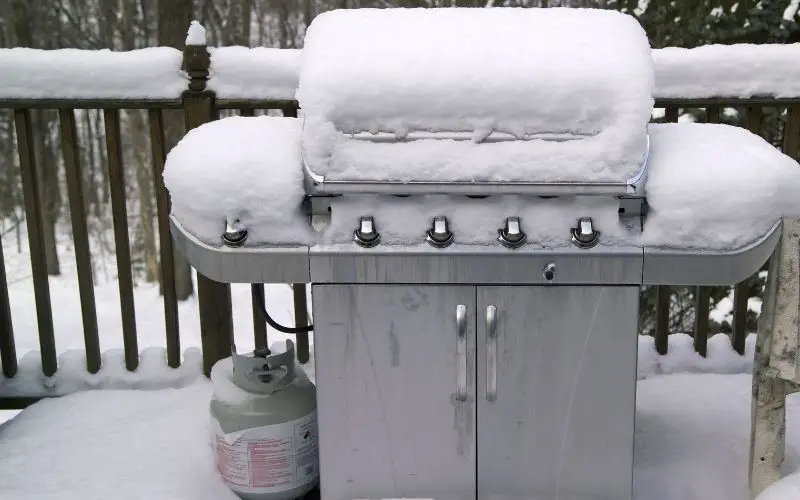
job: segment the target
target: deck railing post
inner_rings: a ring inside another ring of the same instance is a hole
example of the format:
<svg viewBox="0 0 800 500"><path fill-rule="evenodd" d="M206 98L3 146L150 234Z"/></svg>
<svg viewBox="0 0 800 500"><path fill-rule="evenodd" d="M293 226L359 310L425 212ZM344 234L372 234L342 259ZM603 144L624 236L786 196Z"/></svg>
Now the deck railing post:
<svg viewBox="0 0 800 500"><path fill-rule="evenodd" d="M208 376L214 364L219 360L230 356L233 339L232 304L229 284L217 282L197 273L198 298L204 373ZM188 89L183 93L183 105L187 132L217 118L214 93L206 89L206 85L209 75L210 55L205 45L188 45L184 48L183 57L184 67L189 77Z"/></svg>

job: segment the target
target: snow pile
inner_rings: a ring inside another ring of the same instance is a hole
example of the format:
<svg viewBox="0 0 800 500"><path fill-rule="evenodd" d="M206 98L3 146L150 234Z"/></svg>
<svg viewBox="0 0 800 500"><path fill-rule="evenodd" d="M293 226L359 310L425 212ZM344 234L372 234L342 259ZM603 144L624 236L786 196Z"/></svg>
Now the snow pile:
<svg viewBox="0 0 800 500"><path fill-rule="evenodd" d="M792 21L795 16L797 15L800 10L800 0L791 0L790 3L784 11L782 18L787 21Z"/></svg>
<svg viewBox="0 0 800 500"><path fill-rule="evenodd" d="M654 377L638 383L635 440L634 500L744 500L749 498L748 478L750 431L751 377L746 375L686 374ZM800 466L800 433L795 431L800 428L800 398L793 394L787 401L787 447L785 471L790 472ZM797 500L796 492L786 488L785 494L768 497L769 500Z"/></svg>
<svg viewBox="0 0 800 500"><path fill-rule="evenodd" d="M744 129L728 125L691 123L687 124L654 124L649 127L652 140L649 175L646 186L647 199L651 209L640 243L648 245L681 248L735 249L752 242L783 217L800 217L800 165L759 136Z"/></svg>
<svg viewBox="0 0 800 500"><path fill-rule="evenodd" d="M306 34L297 99L307 115L303 143L304 155L312 171L329 179L456 180L549 180L626 181L638 172L646 147L645 128L651 114L654 71L646 34L633 17L603 9L441 9L366 9L331 11L316 17ZM420 139L400 144L375 143L349 138L346 133L383 132L402 138L415 132L464 132L467 141ZM493 133L509 135L527 141L476 143ZM567 141L544 140L540 137L554 134L569 137Z"/></svg>
<svg viewBox="0 0 800 500"><path fill-rule="evenodd" d="M202 377L202 354L199 348L195 347L187 349L178 369L169 367L166 360L166 348L151 346L143 349L139 354L139 365L135 371L129 373L125 364L124 351L120 349L111 349L103 352L101 356L101 368L98 373L92 374L87 371L85 350L70 350L60 353L58 360L58 369L54 377L45 377L42 372L39 351L29 351L18 361L18 373L10 379L0 376L0 393L3 397L54 396L94 389L157 389L186 387Z"/></svg>
<svg viewBox="0 0 800 500"><path fill-rule="evenodd" d="M268 242L286 244L307 244L314 234L300 211L304 196L303 175L299 142L300 122L294 118L260 116L256 117L232 117L210 122L190 131L168 154L164 172L164 181L172 199L172 213L200 239L209 244L221 245L220 237L225 230L226 220L237 221L249 230L248 244L256 244Z"/></svg>
<svg viewBox="0 0 800 500"><path fill-rule="evenodd" d="M153 391L91 391L37 403L0 428L0 488L3 498L17 500L59 500L108 498L138 500L146 498L178 500L236 500L236 496L225 486L216 471L211 447L208 409L211 392L210 382L200 381L188 388Z"/></svg>
<svg viewBox="0 0 800 500"><path fill-rule="evenodd" d="M207 88L215 92L217 98L232 99L293 100L298 84L298 77L301 55L301 51L294 49L280 49L260 47L252 48L237 46L209 48L210 58L210 74Z"/></svg>
<svg viewBox="0 0 800 500"><path fill-rule="evenodd" d="M62 98L85 99L178 99L187 87L188 79L181 69L182 55L180 51L167 47L156 47L123 52L104 50L97 51L74 49L42 50L26 48L0 49L0 99L49 99Z"/></svg>
<svg viewBox="0 0 800 500"><path fill-rule="evenodd" d="M198 21L194 20L190 24L190 26L187 33L187 37L185 41L185 45L190 46L202 46L206 45L206 30Z"/></svg>
<svg viewBox="0 0 800 500"><path fill-rule="evenodd" d="M800 67L797 63L800 58L800 43L782 45L778 44L758 45L754 44L708 45L690 49L674 47L654 50L652 55L655 65L655 96L660 98L751 97L757 96L790 97L800 97Z"/></svg>
<svg viewBox="0 0 800 500"><path fill-rule="evenodd" d="M666 355L659 355L655 348L654 337L639 335L638 347L637 378L641 380L658 375L688 373L743 374L748 374L752 373L756 339L756 334L747 335L744 356L733 350L730 338L727 334L716 334L708 338L707 356L703 357L695 351L692 335L674 333L668 336L668 350Z"/></svg>
<svg viewBox="0 0 800 500"><path fill-rule="evenodd" d="M786 477L772 485L765 490L758 496L756 500L787 500L800 498L800 469L798 471Z"/></svg>
<svg viewBox="0 0 800 500"><path fill-rule="evenodd" d="M17 500L127 499L158 498L204 500L235 499L222 482L215 468L210 439L209 403L212 393L211 383L201 380L186 388L151 391L91 391L37 403L0 427L0 490L5 498ZM727 500L748 498L747 476L750 423L751 377L747 375L671 375L642 380L638 385L634 459L634 500ZM786 472L792 471L800 465L800 433L800 397L789 396L788 407ZM797 476L790 476L766 491L758 500L797 500Z"/></svg>

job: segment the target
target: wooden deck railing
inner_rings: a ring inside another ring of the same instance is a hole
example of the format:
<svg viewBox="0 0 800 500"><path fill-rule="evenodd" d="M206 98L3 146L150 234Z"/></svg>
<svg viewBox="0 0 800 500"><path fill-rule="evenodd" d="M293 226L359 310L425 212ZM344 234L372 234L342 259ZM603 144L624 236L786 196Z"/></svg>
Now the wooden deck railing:
<svg viewBox="0 0 800 500"><path fill-rule="evenodd" d="M206 88L209 71L209 57L205 46L189 46L184 51L184 65L190 77L187 89L179 99L0 99L0 109L12 109L13 113L27 224L43 375L52 376L58 369L56 344L45 254L42 215L42 196L40 192L31 114L34 109L57 109L58 113L76 260L86 356L86 369L93 374L101 368L101 357L89 244L75 113L76 109L97 109L103 112L110 199L113 218L125 363L128 371L137 370L139 354L134 306L130 243L128 235L125 182L120 121L120 109L147 110L150 146L152 154L152 181L155 192L165 323L167 362L171 368L181 363L180 331L172 249L168 223L169 199L161 178L167 151L164 110L183 110L187 130L220 117L220 111L250 116L257 110L281 110L285 116L297 116L297 103L284 100L219 99ZM770 108L785 109L782 145L784 151L795 159L800 158L800 97L792 99L658 99L655 107L664 109L664 122L678 122L681 109L704 109L707 122L720 122L724 108L734 108L746 112L746 121L740 124L759 134L763 133L764 110ZM232 307L229 285L212 281L198 273L198 297L204 370L207 375L214 362L230 355L233 336ZM18 368L8 291L0 244L0 356L4 377L14 378ZM667 354L670 329L670 305L675 287L658 286L654 303L643 307L643 314L653 308L656 320L652 332L658 353ZM730 335L734 349L743 355L747 332L747 305L750 293L750 281L734 286L733 319ZM709 332L709 286L693 289L695 317L693 333L695 349L705 357ZM305 285L296 283L293 287L296 323L304 326L308 320ZM255 346L262 346L267 327L254 304L253 310ZM301 363L309 359L308 335L298 335L298 353ZM30 399L4 400L0 395L0 407L24 406Z"/></svg>

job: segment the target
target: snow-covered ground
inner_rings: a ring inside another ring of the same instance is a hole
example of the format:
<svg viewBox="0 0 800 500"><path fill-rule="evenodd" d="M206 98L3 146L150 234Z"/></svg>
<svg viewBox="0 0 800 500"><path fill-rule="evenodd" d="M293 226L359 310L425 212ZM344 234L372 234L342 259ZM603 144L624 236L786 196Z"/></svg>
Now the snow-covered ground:
<svg viewBox="0 0 800 500"><path fill-rule="evenodd" d="M210 383L202 378L186 388L151 391L133 390L90 391L36 404L0 428L0 490L6 500L126 499L157 498L204 500L234 499L214 471L207 406L211 393ZM748 374L676 374L654 376L639 382L636 422L634 486L634 500L746 500L749 440L750 378ZM785 469L790 472L800 466L800 398L792 397L789 402L788 449ZM784 479L758 500L796 500L800 494L800 474ZM49 479L41 481L43 472Z"/></svg>

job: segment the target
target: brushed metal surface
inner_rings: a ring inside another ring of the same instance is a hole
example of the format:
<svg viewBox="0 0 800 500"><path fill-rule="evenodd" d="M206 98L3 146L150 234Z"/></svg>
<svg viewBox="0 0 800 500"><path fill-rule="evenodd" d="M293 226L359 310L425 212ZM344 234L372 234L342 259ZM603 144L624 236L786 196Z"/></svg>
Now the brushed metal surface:
<svg viewBox="0 0 800 500"><path fill-rule="evenodd" d="M764 236L749 245L733 251L679 250L651 248L644 248L644 265L643 280L645 284L680 285L684 286L701 285L732 285L740 282L754 274L771 256L780 239L782 222L778 221Z"/></svg>
<svg viewBox="0 0 800 500"><path fill-rule="evenodd" d="M187 231L172 215L170 219L171 232L175 245L184 255L190 264L202 274L215 281L227 283L306 283L310 282L309 251L307 246L287 247L249 247L231 248L223 246L215 247L202 242Z"/></svg>
<svg viewBox="0 0 800 500"><path fill-rule="evenodd" d="M641 192L641 188L627 182L580 183L574 182L490 182L455 181L442 182L428 181L355 181L321 180L319 176L306 180L307 191L312 194L389 194L432 195L438 194L457 195L506 195L510 194L552 196L594 195L603 196L635 195Z"/></svg>
<svg viewBox="0 0 800 500"><path fill-rule="evenodd" d="M545 250L533 248L507 249L498 244L494 246L460 245L456 243L444 249L436 249L425 245L403 246L380 246L366 250L347 244L317 246L310 248L311 270L311 281L317 283L461 284L642 284L643 249L639 247L608 247L600 245L588 250L566 247ZM543 275L543 270L549 263L556 263L557 271L553 281L548 281Z"/></svg>
<svg viewBox="0 0 800 500"><path fill-rule="evenodd" d="M601 244L591 249L568 247L545 249L528 246L517 249L507 249L500 245L486 246L454 244L446 248L433 248L428 245L382 245L368 249L360 248L353 243L328 245L285 247L250 247L234 248L211 246L195 238L174 217L170 217L171 231L175 244L199 272L216 281L231 283L319 283L428 284L533 284L591 285L656 284L692 286L697 285L728 285L738 283L756 272L774 251L779 240L782 222L778 222L763 236L749 245L733 251L686 249L670 249L630 246L605 246ZM557 270L553 280L548 281L541 272L550 264L555 264Z"/></svg>
<svg viewBox="0 0 800 500"><path fill-rule="evenodd" d="M345 179L331 179L313 170L309 164L303 150L303 159L304 183L307 193L314 195L339 194L418 194L426 195L445 194L485 195L514 194L549 196L570 195L635 195L644 193L644 186L647 178L651 145L650 135L645 130L646 148L644 157L635 175L630 179L624 181L590 182L565 180L552 182L536 181L484 181L471 179L436 181L420 179L407 181L380 179L349 180Z"/></svg>
<svg viewBox="0 0 800 500"><path fill-rule="evenodd" d="M327 500L349 500L361 498L434 498L441 500L474 499L476 494L475 401L475 287L444 286L312 285L312 293L315 316L315 347L321 483L321 497ZM456 401L457 369L457 340L456 307L466 305L467 363L467 401Z"/></svg>
<svg viewBox="0 0 800 500"><path fill-rule="evenodd" d="M492 305L497 307L497 386L494 400L485 398L487 366L483 361L490 341L485 315L478 322L477 358L478 418L478 499L533 500L630 500L632 492L633 444L635 406L639 286L605 287L507 287L477 286L477 308L482 312Z"/></svg>

